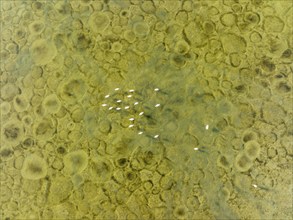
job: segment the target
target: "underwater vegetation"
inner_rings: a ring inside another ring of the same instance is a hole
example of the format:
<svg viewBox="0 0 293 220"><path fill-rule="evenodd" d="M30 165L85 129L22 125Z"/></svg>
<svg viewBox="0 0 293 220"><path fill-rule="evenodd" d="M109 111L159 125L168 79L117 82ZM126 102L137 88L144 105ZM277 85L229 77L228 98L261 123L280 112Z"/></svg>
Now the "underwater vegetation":
<svg viewBox="0 0 293 220"><path fill-rule="evenodd" d="M275 1L255 0L247 1L225 0L207 1L185 0L129 0L19 1L1 1L0 94L1 137L0 141L1 191L0 195L1 219L204 219L291 219L292 207L292 138L293 132L292 113L292 21L293 9L291 1Z"/></svg>

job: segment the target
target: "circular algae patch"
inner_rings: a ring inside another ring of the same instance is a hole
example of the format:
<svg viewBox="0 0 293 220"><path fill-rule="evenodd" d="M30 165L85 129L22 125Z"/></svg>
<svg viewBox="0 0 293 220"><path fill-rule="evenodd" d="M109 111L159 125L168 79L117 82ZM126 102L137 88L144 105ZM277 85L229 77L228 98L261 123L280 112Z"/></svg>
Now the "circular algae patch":
<svg viewBox="0 0 293 220"><path fill-rule="evenodd" d="M30 51L32 58L36 65L45 65L49 63L55 58L57 54L57 50L55 45L51 42L44 39L39 39L35 41L34 41L31 46Z"/></svg>

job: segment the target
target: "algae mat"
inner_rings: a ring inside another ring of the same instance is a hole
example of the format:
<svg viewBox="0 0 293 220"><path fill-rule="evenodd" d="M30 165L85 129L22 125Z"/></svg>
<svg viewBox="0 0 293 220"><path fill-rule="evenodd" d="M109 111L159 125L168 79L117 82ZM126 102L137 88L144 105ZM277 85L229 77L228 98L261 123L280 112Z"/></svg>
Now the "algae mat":
<svg viewBox="0 0 293 220"><path fill-rule="evenodd" d="M1 0L1 87L0 102L1 120L0 173L1 189L0 193L1 216L2 220L23 219L99 219L103 220L126 219L184 219L188 220L223 219L292 219L292 137L293 133L292 72L292 20L293 10L292 1L254 0L215 0L211 1L179 0L56 0L49 1Z"/></svg>

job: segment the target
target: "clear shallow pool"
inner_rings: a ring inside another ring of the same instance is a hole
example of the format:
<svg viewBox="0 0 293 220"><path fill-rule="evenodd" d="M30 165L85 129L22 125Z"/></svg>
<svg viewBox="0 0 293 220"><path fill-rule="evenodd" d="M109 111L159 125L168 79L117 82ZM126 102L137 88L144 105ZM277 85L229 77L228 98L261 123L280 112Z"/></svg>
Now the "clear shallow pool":
<svg viewBox="0 0 293 220"><path fill-rule="evenodd" d="M292 47L292 1L231 1L121 0L92 1L88 0L59 1L1 1L1 143L0 152L1 174L1 219L206 219L291 219L292 209Z"/></svg>

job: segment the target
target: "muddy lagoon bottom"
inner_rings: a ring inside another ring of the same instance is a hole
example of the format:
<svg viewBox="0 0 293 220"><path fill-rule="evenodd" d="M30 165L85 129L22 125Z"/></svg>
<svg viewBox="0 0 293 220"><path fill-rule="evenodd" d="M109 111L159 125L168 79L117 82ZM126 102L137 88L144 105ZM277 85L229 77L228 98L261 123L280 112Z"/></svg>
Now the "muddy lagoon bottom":
<svg viewBox="0 0 293 220"><path fill-rule="evenodd" d="M156 220L265 219L292 220L292 158L293 154L292 51L292 1L252 1L248 2L222 1L129 1L123 0L93 1L82 0L78 1L1 1L1 58L0 102L1 122L0 163L0 219L7 220L76 220Z"/></svg>

